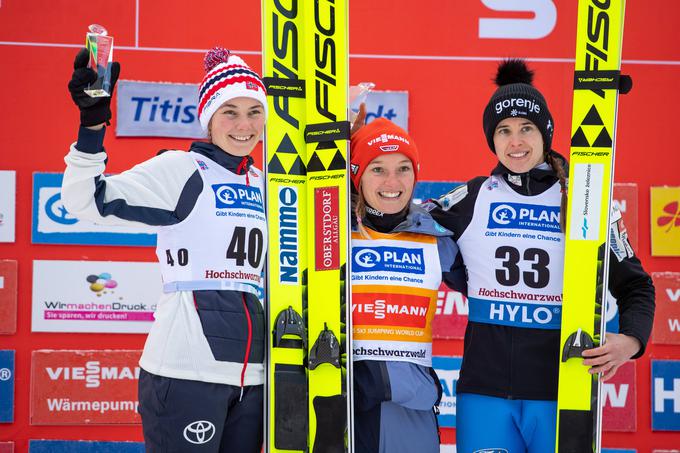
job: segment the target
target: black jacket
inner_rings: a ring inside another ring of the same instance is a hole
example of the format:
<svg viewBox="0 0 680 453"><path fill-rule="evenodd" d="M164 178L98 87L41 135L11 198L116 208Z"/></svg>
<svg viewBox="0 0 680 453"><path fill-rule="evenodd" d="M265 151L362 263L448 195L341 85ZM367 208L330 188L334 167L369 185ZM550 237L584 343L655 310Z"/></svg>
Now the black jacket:
<svg viewBox="0 0 680 453"><path fill-rule="evenodd" d="M474 322L468 322L464 342L464 355L457 387L458 392L474 393L513 399L552 400L557 399L557 390L560 343L560 330L530 329ZM638 258L634 256L619 261L610 249L609 272L609 290L617 300L620 316L620 332L638 339L642 346L634 358L642 356L652 328L654 309L654 288L650 277L643 269ZM458 196L446 195L428 204L431 214L435 220L454 233L454 240L460 237L471 222L479 191L488 177L477 177L467 182L467 195L461 189ZM513 174L500 163L491 174L502 177L518 194L537 196L559 182L553 169L544 165L522 174ZM562 157L557 155L563 162L566 170L566 163ZM509 175L515 182L509 182Z"/></svg>

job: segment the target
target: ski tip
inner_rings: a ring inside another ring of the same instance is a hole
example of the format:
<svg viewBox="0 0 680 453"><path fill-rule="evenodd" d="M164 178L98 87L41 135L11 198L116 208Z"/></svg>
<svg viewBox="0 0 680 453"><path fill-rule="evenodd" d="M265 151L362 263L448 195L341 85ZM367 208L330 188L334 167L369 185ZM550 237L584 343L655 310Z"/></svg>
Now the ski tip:
<svg viewBox="0 0 680 453"><path fill-rule="evenodd" d="M523 59L507 59L499 64L496 76L494 80L495 84L500 87L508 84L521 83L532 85L534 75L534 71L530 70Z"/></svg>

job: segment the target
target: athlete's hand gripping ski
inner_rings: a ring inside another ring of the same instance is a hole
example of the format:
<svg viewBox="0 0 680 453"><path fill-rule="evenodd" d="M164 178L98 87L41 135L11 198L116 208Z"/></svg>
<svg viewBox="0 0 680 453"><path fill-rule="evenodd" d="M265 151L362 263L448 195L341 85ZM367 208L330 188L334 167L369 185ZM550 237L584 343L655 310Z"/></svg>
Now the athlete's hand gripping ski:
<svg viewBox="0 0 680 453"><path fill-rule="evenodd" d="M606 342L601 346L591 349L585 350L582 354L585 359L582 365L591 367L589 371L592 374L601 373L600 378L601 381L607 381L615 375L619 367L631 358L640 350L641 346L640 342L634 337L621 334L606 333Z"/></svg>

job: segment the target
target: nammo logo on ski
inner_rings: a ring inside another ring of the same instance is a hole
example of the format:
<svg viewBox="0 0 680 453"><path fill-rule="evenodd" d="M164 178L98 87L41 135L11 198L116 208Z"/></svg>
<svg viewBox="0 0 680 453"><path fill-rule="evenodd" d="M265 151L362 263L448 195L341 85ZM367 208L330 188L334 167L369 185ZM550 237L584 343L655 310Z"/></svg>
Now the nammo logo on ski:
<svg viewBox="0 0 680 453"><path fill-rule="evenodd" d="M297 188L293 187L281 187L278 194L279 232L279 282L283 284L298 284L298 265L299 259L298 255L299 251L298 240L298 197Z"/></svg>

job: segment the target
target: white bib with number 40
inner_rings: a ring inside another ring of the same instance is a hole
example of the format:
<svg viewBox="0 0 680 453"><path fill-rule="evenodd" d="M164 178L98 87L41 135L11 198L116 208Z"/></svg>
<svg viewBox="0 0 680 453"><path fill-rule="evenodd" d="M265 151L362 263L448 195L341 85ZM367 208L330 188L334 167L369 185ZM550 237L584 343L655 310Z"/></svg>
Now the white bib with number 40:
<svg viewBox="0 0 680 453"><path fill-rule="evenodd" d="M258 294L258 289L262 284L262 273L267 245L267 229L264 206L263 174L252 167L245 175L236 175L204 156L190 152L203 181L203 189L194 208L187 218L178 224L159 228L156 251L161 268L165 292L192 290L236 290Z"/></svg>

